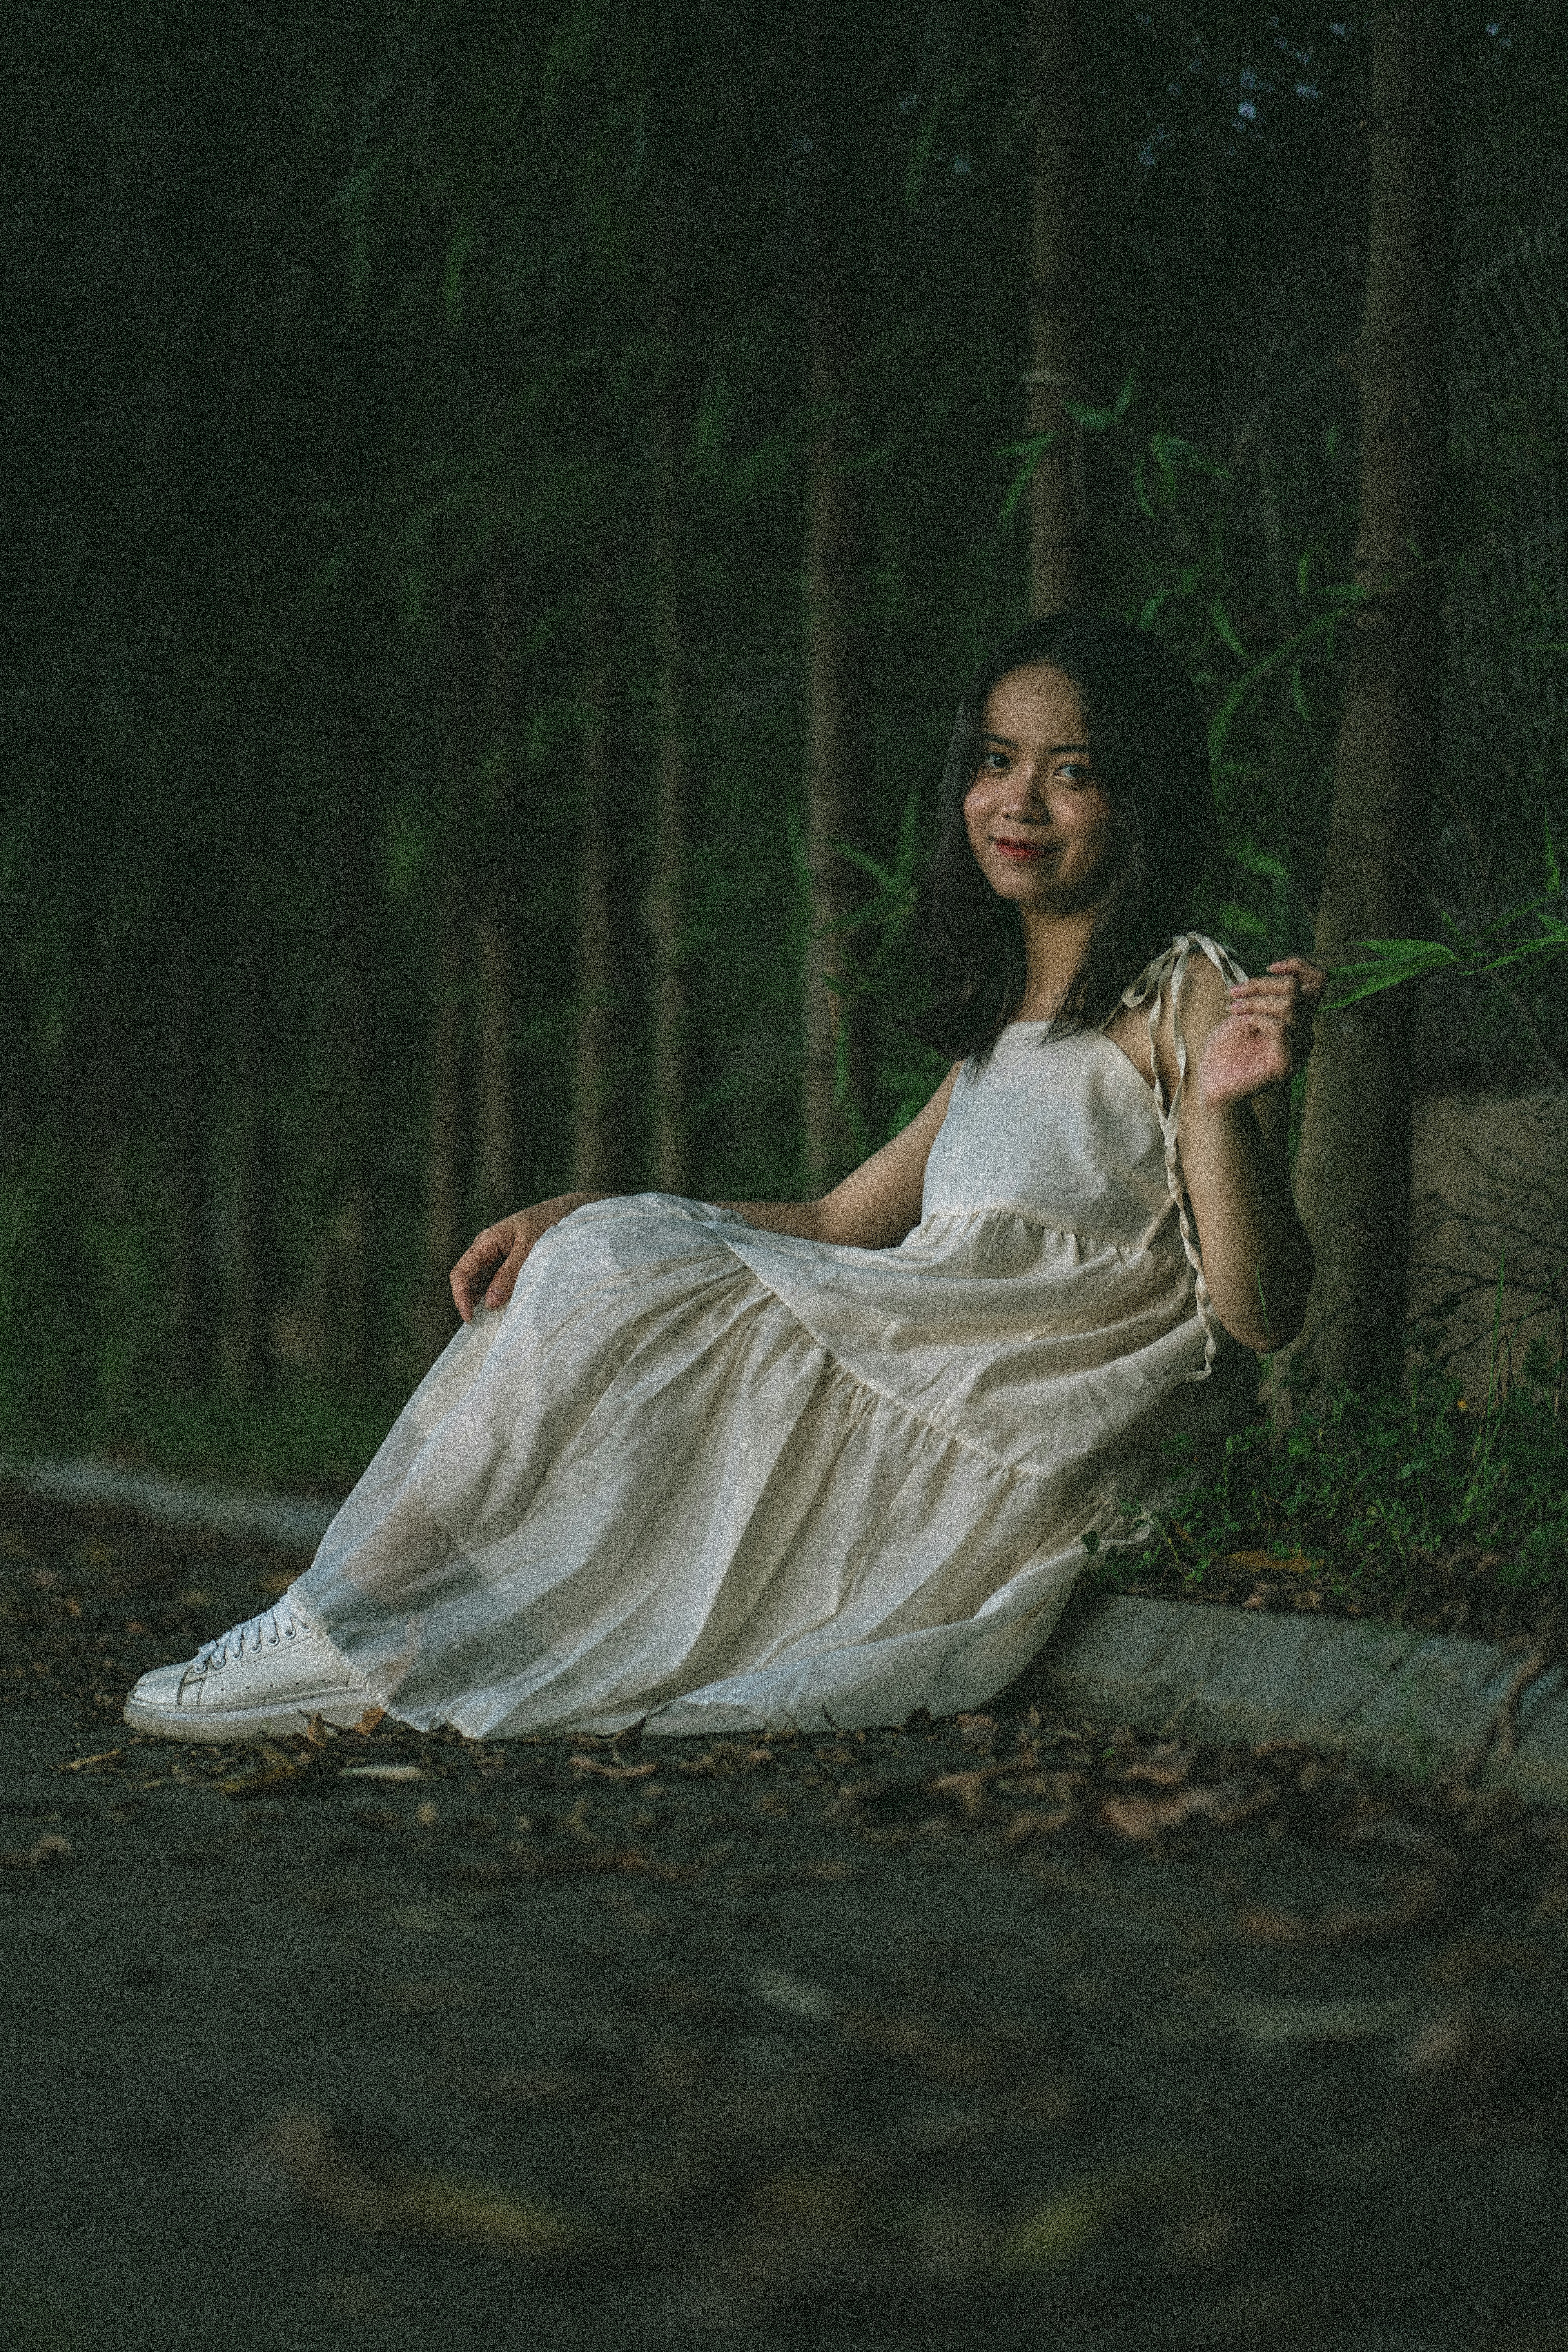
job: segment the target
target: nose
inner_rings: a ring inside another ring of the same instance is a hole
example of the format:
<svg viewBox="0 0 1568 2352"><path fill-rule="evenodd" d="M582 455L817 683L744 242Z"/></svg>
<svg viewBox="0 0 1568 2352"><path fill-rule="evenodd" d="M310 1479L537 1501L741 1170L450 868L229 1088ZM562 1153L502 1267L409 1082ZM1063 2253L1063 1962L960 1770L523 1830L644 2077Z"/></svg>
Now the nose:
<svg viewBox="0 0 1568 2352"><path fill-rule="evenodd" d="M1013 789L1008 795L1004 814L1008 819L1026 824L1038 824L1048 821L1048 813L1039 788L1039 777L1031 762L1015 770L1012 779Z"/></svg>

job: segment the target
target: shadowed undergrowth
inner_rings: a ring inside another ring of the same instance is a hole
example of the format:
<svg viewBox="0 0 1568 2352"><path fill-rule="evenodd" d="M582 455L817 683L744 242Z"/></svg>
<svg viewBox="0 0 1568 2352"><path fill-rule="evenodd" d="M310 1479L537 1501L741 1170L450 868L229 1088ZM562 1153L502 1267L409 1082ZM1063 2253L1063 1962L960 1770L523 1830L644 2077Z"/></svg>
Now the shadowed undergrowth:
<svg viewBox="0 0 1568 2352"><path fill-rule="evenodd" d="M1561 1415L1564 1366L1540 1340L1532 1343L1518 1382L1478 1405L1436 1367L1419 1359L1405 1386L1365 1399L1342 1389L1306 1406L1281 1437L1261 1418L1228 1440L1216 1475L1194 1474L1173 1511L1155 1517L1145 1545L1100 1556L1091 1571L1104 1588L1266 1607L1325 1609L1491 1637L1527 1634L1554 1653L1568 1632L1568 1424Z"/></svg>

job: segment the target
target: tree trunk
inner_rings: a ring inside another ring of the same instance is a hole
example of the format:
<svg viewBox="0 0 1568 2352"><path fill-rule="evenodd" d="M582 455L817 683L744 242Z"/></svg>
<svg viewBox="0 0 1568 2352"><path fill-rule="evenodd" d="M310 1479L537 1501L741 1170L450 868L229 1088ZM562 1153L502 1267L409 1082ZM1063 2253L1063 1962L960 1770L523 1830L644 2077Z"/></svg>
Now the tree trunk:
<svg viewBox="0 0 1568 2352"><path fill-rule="evenodd" d="M656 667L657 752L655 866L648 907L652 1005L653 1181L661 1191L684 1195L689 1183L689 990L684 951L689 781L683 609L683 523L680 455L686 422L674 255L676 230L667 177L661 173L654 181L653 299L656 361L653 408L652 629Z"/></svg>
<svg viewBox="0 0 1568 2352"><path fill-rule="evenodd" d="M1057 436L1042 455L1030 480L1028 497L1031 611L1037 616L1073 608L1087 603L1091 591L1084 429L1068 415L1067 403L1083 404L1091 398L1091 159L1083 43L1084 0L1030 0L1028 28L1034 133L1031 236L1032 277L1030 365L1026 375L1027 431Z"/></svg>
<svg viewBox="0 0 1568 2352"><path fill-rule="evenodd" d="M510 909L513 880L508 856L508 820L511 800L515 640L510 551L498 546L491 549L486 572L488 641L487 745L480 778L484 864L477 941L478 1027L478 1139L476 1176L479 1220L489 1223L517 1205L514 1100L511 1059L512 983Z"/></svg>
<svg viewBox="0 0 1568 2352"><path fill-rule="evenodd" d="M443 880L437 918L426 1140L426 1212L423 1277L416 1319L417 1342L425 1363L430 1363L454 1333L458 1320L448 1285L450 1268L469 1237L462 1232L459 1139L461 1108L464 959L460 884L455 872Z"/></svg>
<svg viewBox="0 0 1568 2352"><path fill-rule="evenodd" d="M352 675L341 681L346 717L342 754L342 795L338 813L328 905L326 966L331 997L326 1126L331 1144L331 1199L324 1244L320 1318L324 1364L333 1386L351 1395L362 1394L371 1382L375 1353L372 1076L372 923L375 889L372 736L357 680Z"/></svg>
<svg viewBox="0 0 1568 2352"><path fill-rule="evenodd" d="M1363 323L1354 362L1361 399L1360 513L1353 572L1368 597L1355 617L1335 773L1324 881L1314 933L1318 955L1336 961L1366 938L1410 935L1420 924L1419 869L1429 788L1439 744L1442 646L1441 581L1436 562L1443 509L1450 230L1446 140L1449 11L1405 0L1373 16L1369 257ZM1414 991L1401 987L1321 1019L1310 1068L1296 1184L1318 1259L1303 1350L1314 1374L1361 1387L1396 1368L1402 1347L1408 1203Z"/></svg>
<svg viewBox="0 0 1568 2352"><path fill-rule="evenodd" d="M253 905L242 911L236 964L230 1050L235 1088L231 1145L231 1250L223 1359L229 1382L247 1398L261 1394L269 1370L268 1326L270 1301L268 1236L270 1192L268 1137L262 1106L266 1013L263 974L264 953L259 918Z"/></svg>
<svg viewBox="0 0 1568 2352"><path fill-rule="evenodd" d="M810 886L810 926L804 967L803 1161L806 1185L830 1184L862 1156L865 1145L863 1021L847 988L854 974L853 950L830 928L849 913L857 896L856 871L836 845L853 840L865 779L864 646L858 609L865 600L866 528L861 475L850 470L854 341L847 289L843 193L836 184L837 159L830 130L825 130L808 180L808 364L813 427L807 459L805 589L805 847ZM826 112L829 79L822 64L820 12L814 12L812 72Z"/></svg>
<svg viewBox="0 0 1568 2352"><path fill-rule="evenodd" d="M176 1390L204 1385L212 1371L213 1288L207 1231L207 1148L201 1070L199 993L188 920L181 908L174 908L166 916L165 953L167 1084L165 1128L170 1205L168 1378Z"/></svg>
<svg viewBox="0 0 1568 2352"><path fill-rule="evenodd" d="M589 1191L616 1191L628 1180L630 1124L621 1038L627 1012L620 982L628 923L618 837L624 813L613 805L610 721L612 670L607 591L600 570L591 591L586 626L584 731L581 765L577 949L577 999L574 1114L574 1167L575 1186Z"/></svg>
<svg viewBox="0 0 1568 2352"><path fill-rule="evenodd" d="M451 762L437 884L433 965L423 1276L415 1318L416 1339L425 1363L430 1362L458 1328L448 1279L451 1265L469 1237L462 1229L463 1176L462 1172L464 1000L468 978L468 934L466 911L475 742L470 651L470 600L460 585L451 592L447 625L446 696Z"/></svg>

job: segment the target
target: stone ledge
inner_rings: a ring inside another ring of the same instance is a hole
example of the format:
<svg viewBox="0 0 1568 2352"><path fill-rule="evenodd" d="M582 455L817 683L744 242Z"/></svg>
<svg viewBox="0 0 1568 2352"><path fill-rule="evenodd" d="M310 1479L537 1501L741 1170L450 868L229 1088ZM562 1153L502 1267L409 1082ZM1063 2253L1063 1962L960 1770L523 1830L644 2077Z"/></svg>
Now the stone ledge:
<svg viewBox="0 0 1568 2352"><path fill-rule="evenodd" d="M1129 1597L1110 1597L1072 1605L1052 1639L1014 1689L1070 1717L1223 1746L1296 1739L1417 1780L1434 1780L1467 1767L1487 1741L1522 1657L1520 1649L1373 1622ZM88 1460L38 1461L0 1454L0 1474L52 1501L134 1508L161 1524L265 1539L312 1553L339 1507L329 1501L226 1493ZM1481 1786L1508 1788L1527 1801L1568 1812L1568 1675L1554 1665L1520 1695L1513 1752L1502 1757L1493 1741L1481 1774Z"/></svg>
<svg viewBox="0 0 1568 2352"><path fill-rule="evenodd" d="M190 1486L152 1473L126 1470L91 1459L37 1460L0 1453L0 1475L48 1500L80 1506L136 1509L156 1523L232 1536L252 1536L312 1555L340 1506L331 1501L237 1493Z"/></svg>
<svg viewBox="0 0 1568 2352"><path fill-rule="evenodd" d="M1070 1716L1218 1745L1297 1739L1405 1777L1430 1781L1463 1769L1485 1745L1522 1658L1518 1647L1414 1632L1384 1623L1110 1596L1073 1613L1018 1686ZM1519 1699L1513 1752L1502 1757L1493 1742L1479 1780L1482 1786L1510 1788L1524 1800L1568 1811L1568 1677L1555 1665L1527 1686Z"/></svg>

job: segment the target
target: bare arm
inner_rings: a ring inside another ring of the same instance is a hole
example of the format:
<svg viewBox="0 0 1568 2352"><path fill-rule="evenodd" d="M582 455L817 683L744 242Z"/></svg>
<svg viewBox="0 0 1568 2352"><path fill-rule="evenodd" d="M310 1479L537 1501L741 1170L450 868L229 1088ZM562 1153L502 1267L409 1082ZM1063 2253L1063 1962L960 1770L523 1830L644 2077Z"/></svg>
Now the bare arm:
<svg viewBox="0 0 1568 2352"><path fill-rule="evenodd" d="M955 1065L925 1107L908 1126L819 1200L799 1203L750 1202L728 1203L752 1226L818 1241L875 1248L896 1246L919 1222L927 1160L946 1112L960 1066Z"/></svg>
<svg viewBox="0 0 1568 2352"><path fill-rule="evenodd" d="M913 1121L821 1199L810 1202L726 1203L753 1227L819 1241L876 1248L895 1245L919 1223L926 1161L945 1114L957 1072L956 1065ZM459 1314L468 1322L481 1297L486 1306L496 1309L509 1301L523 1262L542 1234L575 1209L611 1195L579 1191L557 1197L501 1219L478 1235L451 1270L451 1288Z"/></svg>
<svg viewBox="0 0 1568 2352"><path fill-rule="evenodd" d="M1286 1147L1289 1078L1302 1066L1310 1043L1310 1020L1327 978L1320 968L1296 957L1229 992L1206 959L1190 966L1182 1011L1191 1071L1178 1118L1182 1164L1215 1311L1232 1336L1258 1352L1271 1352L1293 1339L1301 1328L1313 1273L1312 1248L1293 1203ZM1173 1062L1173 1037L1162 1035L1162 1062Z"/></svg>

